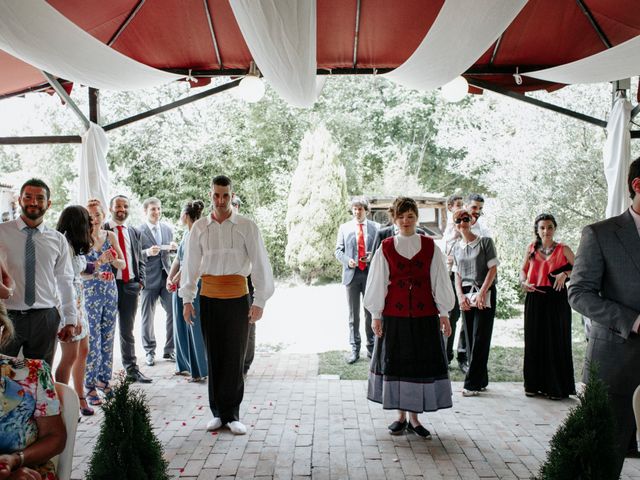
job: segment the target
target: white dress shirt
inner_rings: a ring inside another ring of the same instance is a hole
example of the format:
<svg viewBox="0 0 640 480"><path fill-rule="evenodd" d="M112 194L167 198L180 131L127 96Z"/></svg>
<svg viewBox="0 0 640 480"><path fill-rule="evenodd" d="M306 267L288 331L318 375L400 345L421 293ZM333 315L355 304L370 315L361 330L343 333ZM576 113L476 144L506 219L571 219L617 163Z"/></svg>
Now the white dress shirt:
<svg viewBox="0 0 640 480"><path fill-rule="evenodd" d="M126 262L129 269L129 278L133 280L135 273L131 263L133 259L131 246L131 242L129 229L126 225L122 225L122 229L125 246L126 254ZM116 241L117 241L119 245L119 226L113 219L108 222L110 228L112 229L116 237ZM116 280L122 280L122 273L124 269L116 269Z"/></svg>
<svg viewBox="0 0 640 480"><path fill-rule="evenodd" d="M57 231L47 227L42 222L37 228L38 232L32 234L36 252L35 279L35 303L30 306L24 302L25 288L25 247L27 234L24 230L27 226L21 217L15 220L0 224L0 250L5 258L8 270L15 282L14 295L5 301L6 309L11 310L24 310L50 308L59 306L62 323L66 325L76 325L77 319L75 291L73 283L74 275L71 258L70 247L64 235Z"/></svg>
<svg viewBox="0 0 640 480"><path fill-rule="evenodd" d="M363 303L365 308L371 313L373 319L380 319L384 308L389 283L389 266L383 251L380 247L374 255L369 271ZM455 297L445 263L445 257L439 248L434 245L434 253L431 261L430 272L430 278L433 297L440 316L448 316L455 304ZM395 249L402 257L410 259L421 250L421 236L416 234L409 236L400 235L393 236Z"/></svg>
<svg viewBox="0 0 640 480"><path fill-rule="evenodd" d="M472 233L479 236L493 238L491 230L485 225L483 221L479 218L475 224L471 225L470 229Z"/></svg>
<svg viewBox="0 0 640 480"><path fill-rule="evenodd" d="M182 285L178 293L185 303L192 303L196 295L198 279L203 275L240 275L246 277L250 275L254 288L254 305L263 308L266 302L272 295L275 289L271 267L264 244L257 226L253 221L234 212L220 224L209 215L198 220L193 225L185 249L185 255L182 265L181 281Z"/></svg>

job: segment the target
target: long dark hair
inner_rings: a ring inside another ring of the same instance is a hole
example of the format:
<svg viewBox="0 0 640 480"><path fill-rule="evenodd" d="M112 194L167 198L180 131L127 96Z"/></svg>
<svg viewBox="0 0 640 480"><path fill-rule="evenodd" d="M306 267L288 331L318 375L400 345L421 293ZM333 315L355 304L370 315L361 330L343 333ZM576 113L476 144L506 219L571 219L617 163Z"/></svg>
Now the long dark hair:
<svg viewBox="0 0 640 480"><path fill-rule="evenodd" d="M551 221L556 229L557 227L557 223L553 215L547 213L543 213L538 215L535 219L534 224L534 229L535 241L533 250L529 256L533 259L537 250L542 246L542 240L537 231L539 221Z"/></svg>
<svg viewBox="0 0 640 480"><path fill-rule="evenodd" d="M80 255L89 253L93 243L91 235L91 222L88 211L85 207L78 205L67 206L61 213L56 228L60 232L65 236L72 247L75 255Z"/></svg>

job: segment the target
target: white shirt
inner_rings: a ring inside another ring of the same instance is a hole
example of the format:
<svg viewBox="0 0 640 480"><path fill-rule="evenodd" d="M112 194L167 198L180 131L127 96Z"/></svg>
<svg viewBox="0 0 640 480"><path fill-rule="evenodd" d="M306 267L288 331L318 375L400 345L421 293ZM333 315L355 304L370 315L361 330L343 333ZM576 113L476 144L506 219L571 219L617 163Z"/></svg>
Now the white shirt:
<svg viewBox="0 0 640 480"><path fill-rule="evenodd" d="M132 279L135 275L134 271L131 265L133 259L131 247L131 242L129 230L126 225L122 225L122 229L125 246L126 254L126 262L129 269L129 277ZM116 237L116 241L117 241L119 245L119 226L113 219L108 222L110 228L112 229ZM124 269L116 269L116 279L122 280L122 273Z"/></svg>
<svg viewBox="0 0 640 480"><path fill-rule="evenodd" d="M75 289L73 284L74 276L69 245L63 234L40 223L32 237L35 245L36 253L35 278L35 303L30 306L24 303L25 285L25 248L27 233L23 229L28 227L20 216L18 219L0 224L0 250L5 258L8 270L15 282L14 295L5 301L6 308L10 310L24 310L60 307L62 324L69 325L76 325L77 319Z"/></svg>
<svg viewBox="0 0 640 480"><path fill-rule="evenodd" d="M182 286L178 292L186 304L193 302L197 292L197 281L203 275L240 275L246 277L250 275L254 288L254 305L263 308L266 302L272 295L275 289L271 267L264 244L256 224L249 219L234 212L220 224L209 215L196 221L193 225L186 245L181 276Z"/></svg>
<svg viewBox="0 0 640 480"><path fill-rule="evenodd" d="M365 308L371 313L373 319L380 319L384 308L389 283L389 265L380 247L374 255L369 270L363 303ZM435 246L430 268L430 277L432 293L440 316L448 317L455 304L455 297L447 270L444 256L438 247ZM402 257L409 259L416 255L421 250L421 235L414 234L410 236L397 235L393 237L396 250Z"/></svg>
<svg viewBox="0 0 640 480"><path fill-rule="evenodd" d="M470 229L472 233L479 236L493 238L491 230L485 225L483 221L479 218L475 224L471 225Z"/></svg>

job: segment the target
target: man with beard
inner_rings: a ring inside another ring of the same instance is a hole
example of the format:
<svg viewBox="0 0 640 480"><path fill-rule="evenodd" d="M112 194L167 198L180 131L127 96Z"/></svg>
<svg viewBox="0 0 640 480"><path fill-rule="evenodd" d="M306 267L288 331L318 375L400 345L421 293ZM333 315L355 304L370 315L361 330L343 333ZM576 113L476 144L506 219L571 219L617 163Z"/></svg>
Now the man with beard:
<svg viewBox="0 0 640 480"><path fill-rule="evenodd" d="M266 302L274 292L274 285L272 271L264 244L257 226L253 221L234 212L231 203L234 196L230 179L222 174L213 178L211 196L214 207L212 214L200 219L193 224L185 254L181 279L183 284L178 293L184 300L184 320L189 324L195 312L192 303L197 291L198 280L201 276L200 304L201 324L207 350L209 373L208 389L210 407L214 417L207 425L207 431L217 430L226 424L233 434L246 434L246 426L239 421L239 409L244 392L243 367L248 335L249 324L260 320ZM251 274L254 287L254 297L251 305L246 277Z"/></svg>
<svg viewBox="0 0 640 480"><path fill-rule="evenodd" d="M127 374L127 379L135 382L150 383L152 380L141 373L138 367L135 352L135 340L133 332L135 318L140 290L144 287L145 277L145 262L142 255L140 235L138 231L125 225L128 216L129 206L129 199L123 195L117 195L110 200L111 221L105 223L104 228L115 232L126 263L126 268L120 270L114 269L118 293L118 307L120 342L122 362Z"/></svg>
<svg viewBox="0 0 640 480"><path fill-rule="evenodd" d="M43 225L44 216L51 204L49 187L41 179L30 179L21 187L19 201L22 212L18 219L0 224L0 251L5 260L9 274L14 279L15 287L11 296L4 301L15 330L15 336L1 351L8 356L16 356L22 347L25 358L43 359L51 365L55 352L56 336L63 342L69 341L75 333L77 320L75 292L73 285L74 276L68 242L62 233Z"/></svg>

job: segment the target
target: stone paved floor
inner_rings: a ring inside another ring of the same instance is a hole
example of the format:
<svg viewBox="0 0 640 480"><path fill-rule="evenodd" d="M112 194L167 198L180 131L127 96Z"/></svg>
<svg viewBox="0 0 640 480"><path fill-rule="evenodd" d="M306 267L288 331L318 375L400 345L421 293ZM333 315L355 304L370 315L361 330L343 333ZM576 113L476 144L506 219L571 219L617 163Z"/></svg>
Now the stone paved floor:
<svg viewBox="0 0 640 480"><path fill-rule="evenodd" d="M527 479L537 472L551 436L575 400L556 402L523 396L520 384L496 383L481 397L462 398L460 384L454 384L454 408L420 416L422 421L432 433L433 439L425 440L413 435L389 436L386 426L394 420L394 412L384 412L381 407L366 400L366 384L362 381L346 381L317 377L317 356L313 354L259 354L247 380L240 418L248 425L248 435L235 436L225 429L212 433L205 431L205 425L211 417L207 404L207 385L187 383L184 377L173 376L173 364L163 361L145 371L154 378L154 383L143 387L150 401L153 424L162 443L174 477L197 479L229 478L244 479L260 478L369 479L476 479L480 478ZM101 414L83 419L77 434L73 479L82 479L98 434ZM640 478L640 459L626 461L623 478Z"/></svg>

